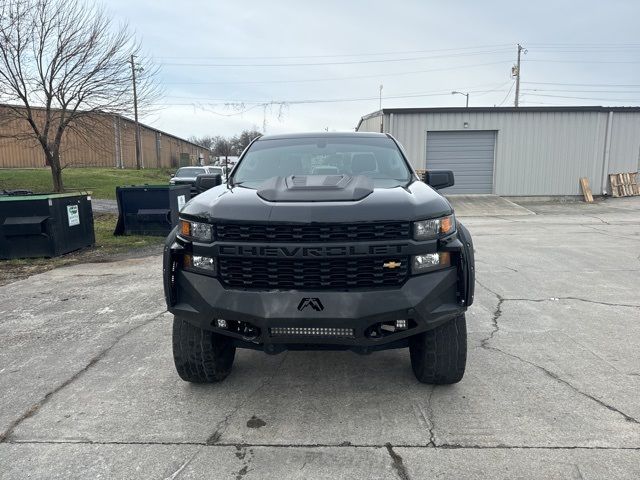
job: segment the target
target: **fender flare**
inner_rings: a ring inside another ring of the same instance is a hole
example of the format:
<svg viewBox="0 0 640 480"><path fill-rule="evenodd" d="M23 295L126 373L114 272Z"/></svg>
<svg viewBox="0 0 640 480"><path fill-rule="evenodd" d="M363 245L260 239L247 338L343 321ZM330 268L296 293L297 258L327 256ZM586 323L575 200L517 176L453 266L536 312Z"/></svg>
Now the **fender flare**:
<svg viewBox="0 0 640 480"><path fill-rule="evenodd" d="M463 296L464 306L468 307L473 304L475 291L475 263L473 241L470 233L466 227L461 223L457 222L458 237L463 246L461 253L462 259L461 257Z"/></svg>

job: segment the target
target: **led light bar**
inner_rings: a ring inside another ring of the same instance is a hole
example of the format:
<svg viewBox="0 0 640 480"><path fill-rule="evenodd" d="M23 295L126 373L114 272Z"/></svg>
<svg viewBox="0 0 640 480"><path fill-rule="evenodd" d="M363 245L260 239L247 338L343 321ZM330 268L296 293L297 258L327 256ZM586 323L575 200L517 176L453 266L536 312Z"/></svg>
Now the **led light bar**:
<svg viewBox="0 0 640 480"><path fill-rule="evenodd" d="M271 327L270 332L271 336L312 336L335 337L354 337L354 329L350 328L328 327Z"/></svg>

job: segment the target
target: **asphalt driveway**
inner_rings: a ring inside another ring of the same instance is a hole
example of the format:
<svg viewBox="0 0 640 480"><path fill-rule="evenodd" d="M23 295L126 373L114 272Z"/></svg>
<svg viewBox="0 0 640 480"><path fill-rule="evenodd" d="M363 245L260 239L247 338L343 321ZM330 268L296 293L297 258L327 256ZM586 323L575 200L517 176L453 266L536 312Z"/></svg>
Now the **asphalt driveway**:
<svg viewBox="0 0 640 480"><path fill-rule="evenodd" d="M171 319L163 306L160 257L60 268L0 288L0 478L218 478L243 479L280 478L375 478L406 479L439 478L640 478L640 198L610 200L600 204L524 204L534 214L467 217L465 221L475 238L478 279L476 302L468 313L469 355L466 377L458 385L436 388L415 382L406 350L390 351L363 356L350 353L291 352L275 356L239 350L232 375L221 385L196 386L182 382L174 372L171 355Z"/></svg>

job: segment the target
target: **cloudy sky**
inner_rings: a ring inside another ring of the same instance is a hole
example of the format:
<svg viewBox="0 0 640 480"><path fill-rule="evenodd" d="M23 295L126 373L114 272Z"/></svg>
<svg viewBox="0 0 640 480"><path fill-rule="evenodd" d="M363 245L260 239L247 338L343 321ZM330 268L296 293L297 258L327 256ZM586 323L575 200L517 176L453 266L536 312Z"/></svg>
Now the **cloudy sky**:
<svg viewBox="0 0 640 480"><path fill-rule="evenodd" d="M532 2L459 0L455 2L418 0L382 1L324 0L320 1L166 0L109 0L105 6L118 21L126 21L142 40L144 50L160 68L159 81L164 91L156 112L144 118L145 123L181 136L231 134L253 126L268 133L317 130L352 130L361 116L378 109L379 86L383 84L383 107L464 106L465 97L451 94L452 89L470 93L470 106L513 105L514 92L511 69L516 57L516 43L521 43L529 51L523 56L521 105L638 105L640 101L640 40L637 21L640 16L640 2L633 0L536 1Z"/></svg>

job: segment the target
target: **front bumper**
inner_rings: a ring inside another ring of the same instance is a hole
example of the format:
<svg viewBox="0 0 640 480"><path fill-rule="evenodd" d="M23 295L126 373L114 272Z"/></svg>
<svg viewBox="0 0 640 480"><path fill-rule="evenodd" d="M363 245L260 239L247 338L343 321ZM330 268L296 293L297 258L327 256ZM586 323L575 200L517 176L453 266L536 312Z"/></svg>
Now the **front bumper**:
<svg viewBox="0 0 640 480"><path fill-rule="evenodd" d="M442 250L453 252L457 259L453 266L445 269L409 277L402 286L396 287L342 291L332 290L247 290L225 287L215 277L182 270L178 261L186 251L211 247L193 246L176 238L177 228L167 238L164 251L164 290L169 311L198 327L235 338L238 346L264 350L271 354L287 349L335 348L355 350L363 354L373 350L406 346L409 337L434 328L465 312L473 302L475 275L472 239L467 229L458 222L458 233L439 245L414 247L430 251ZM282 335L299 328L308 329L348 329L352 335ZM409 329L396 330L374 338L370 333L372 328L406 319ZM256 334L248 336L229 329L218 328L217 319L224 319L230 324L250 325ZM308 300L321 303L322 308L300 308ZM420 253L409 248L407 254ZM204 250L201 254L207 255L210 251Z"/></svg>
<svg viewBox="0 0 640 480"><path fill-rule="evenodd" d="M176 303L168 308L170 312L203 329L213 331L237 338L239 346L263 349L269 353L307 345L332 345L347 348L358 347L363 351L391 347L413 335L433 328L463 313L465 309L459 301L457 268L451 267L443 270L409 278L401 288L358 291L261 291L233 290L224 288L216 278L180 270L175 273ZM347 337L333 336L319 336L273 335L271 329L286 329L286 327L299 327L352 329L353 334ZM215 319L248 323L258 329L259 335L250 338L216 327ZM408 320L411 328L390 333L378 338L372 338L366 333L371 327L384 322L394 322L400 319ZM318 299L324 308L320 311L312 308L299 309L303 299Z"/></svg>

